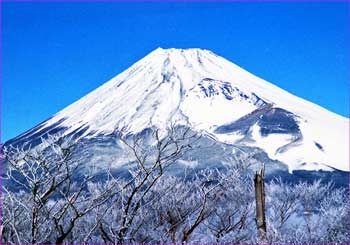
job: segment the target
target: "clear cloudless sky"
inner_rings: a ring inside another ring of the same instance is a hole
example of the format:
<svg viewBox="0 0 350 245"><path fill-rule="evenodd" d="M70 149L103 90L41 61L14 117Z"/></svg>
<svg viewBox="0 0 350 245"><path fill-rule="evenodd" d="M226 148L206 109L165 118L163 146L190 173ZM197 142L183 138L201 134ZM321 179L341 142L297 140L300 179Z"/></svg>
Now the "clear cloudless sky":
<svg viewBox="0 0 350 245"><path fill-rule="evenodd" d="M2 8L2 142L14 137L38 124L93 90L131 65L158 47L167 48L188 48L195 47L208 49L233 62L254 74L298 96L318 104L345 117L349 117L349 26L348 22L349 8L348 3L297 3L246 3L242 2L220 3L129 3L107 2L103 3L59 2L4 2Z"/></svg>

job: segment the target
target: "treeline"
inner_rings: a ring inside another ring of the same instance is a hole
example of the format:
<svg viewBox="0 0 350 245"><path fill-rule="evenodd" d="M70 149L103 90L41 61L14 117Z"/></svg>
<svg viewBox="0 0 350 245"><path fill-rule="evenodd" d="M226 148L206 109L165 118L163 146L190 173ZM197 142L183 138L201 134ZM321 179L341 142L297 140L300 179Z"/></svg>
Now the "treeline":
<svg viewBox="0 0 350 245"><path fill-rule="evenodd" d="M178 177L167 174L168 167L189 150L198 136L184 130L180 134L171 130L167 136L160 137L158 130L153 135L153 143L143 141L142 137L128 137L122 134L117 135L129 151L135 162L134 167L130 168L130 178L118 178L106 170L106 178L102 180L95 179L93 175L85 174L84 178L77 180L74 176L81 163L71 156L76 143L53 137L45 141L41 148L27 149L3 148L3 155L9 165L3 177L7 184L2 187L2 232L1 243L6 244L42 243L49 244L72 243L87 244L110 243L108 244L137 243L167 244L202 243L236 244L241 243L284 243L295 244L318 243L350 243L349 223L349 194L347 189L335 188L330 184L323 184L319 181L312 184L302 183L292 185L276 180L265 184L266 233L263 239L258 234L256 221L254 181L252 176L243 171L241 166L231 167L225 171L214 169L205 169L194 174ZM19 189L9 188L10 183Z"/></svg>

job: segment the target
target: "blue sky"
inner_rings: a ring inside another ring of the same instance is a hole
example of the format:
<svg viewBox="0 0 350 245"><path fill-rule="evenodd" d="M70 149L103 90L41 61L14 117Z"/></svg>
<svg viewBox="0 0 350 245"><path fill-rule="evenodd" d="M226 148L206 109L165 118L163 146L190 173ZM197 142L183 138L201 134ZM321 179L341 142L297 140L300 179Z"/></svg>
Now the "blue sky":
<svg viewBox="0 0 350 245"><path fill-rule="evenodd" d="M37 3L9 2L2 5L2 142L14 137L36 125L104 83L158 47L167 48L188 48L195 47L208 49L224 57L260 77L296 95L316 103L343 116L349 116L349 27L348 23L349 7L347 3L118 3L61 3Z"/></svg>

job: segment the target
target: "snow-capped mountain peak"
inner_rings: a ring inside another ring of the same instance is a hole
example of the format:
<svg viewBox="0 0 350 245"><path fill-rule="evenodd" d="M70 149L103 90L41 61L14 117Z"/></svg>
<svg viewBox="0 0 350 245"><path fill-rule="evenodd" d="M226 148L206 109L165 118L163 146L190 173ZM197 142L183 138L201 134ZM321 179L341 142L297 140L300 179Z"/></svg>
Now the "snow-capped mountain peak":
<svg viewBox="0 0 350 245"><path fill-rule="evenodd" d="M188 125L196 130L203 130L217 139L226 143L259 147L266 151L271 159L276 159L288 164L290 169L322 169L329 170L333 167L342 170L349 170L349 126L349 120L312 103L297 97L257 77L225 59L207 50L197 49L166 49L158 48L123 72L71 105L61 111L43 124L20 137L28 137L34 134L40 135L44 128L65 128L64 134L80 133L82 137L93 137L99 134L108 134L117 127L128 126L130 132L139 132L148 127L165 128L173 123Z"/></svg>

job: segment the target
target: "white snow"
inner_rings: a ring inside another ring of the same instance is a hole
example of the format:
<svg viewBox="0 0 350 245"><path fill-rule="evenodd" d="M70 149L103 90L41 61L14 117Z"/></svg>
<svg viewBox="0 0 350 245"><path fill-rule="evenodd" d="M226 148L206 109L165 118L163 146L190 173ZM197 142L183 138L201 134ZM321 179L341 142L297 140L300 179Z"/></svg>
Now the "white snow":
<svg viewBox="0 0 350 245"><path fill-rule="evenodd" d="M207 130L211 135L216 126L231 122L251 112L258 107L251 101L253 92L266 102L296 114L300 123L303 139L299 144L283 153L276 153L276 150L290 140L289 136L277 134L262 138L259 134L257 124L253 129L254 145L264 149L272 159L278 159L289 165L290 171L297 169L320 169L331 170L324 164L337 169L349 171L349 119L342 117L306 100L297 97L264 80L257 77L225 59L214 54L208 50L194 49L164 49L158 48L123 72L87 95L58 113L45 124L50 125L60 120L65 119L61 125L68 127L67 134L84 125L90 127L86 134L93 131L97 134L111 132L117 127L128 126L130 131L137 132L149 126L166 127L172 122L189 124L196 129ZM230 101L223 95L221 89L225 83L245 94L249 98L243 99L233 92L235 96ZM214 92L211 96L205 96L198 83L208 78L216 81L203 81L202 85L206 88L212 84ZM215 135L220 139L233 143L241 137L235 135L234 140L228 135ZM323 146L323 152L315 146L315 142Z"/></svg>
<svg viewBox="0 0 350 245"><path fill-rule="evenodd" d="M199 164L197 160L186 160L180 159L176 161L178 162L177 163L184 165L188 167L195 167Z"/></svg>
<svg viewBox="0 0 350 245"><path fill-rule="evenodd" d="M206 88L211 85L213 94L206 96L206 94L197 86L192 89L187 93L183 102L180 107L185 115L190 115L189 120L191 124L200 129L208 129L215 125L216 126L223 125L238 119L250 112L251 112L258 108L248 101L241 98L234 92L231 94L237 96L230 100L226 99L224 95L221 92L223 85L216 81L212 81L210 82L204 82L203 87Z"/></svg>

